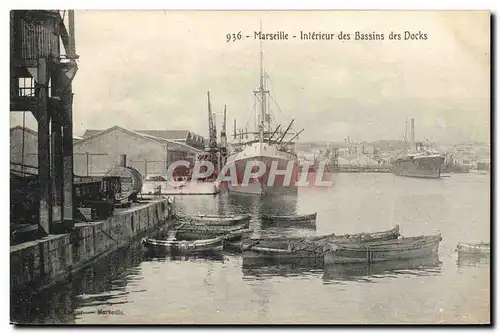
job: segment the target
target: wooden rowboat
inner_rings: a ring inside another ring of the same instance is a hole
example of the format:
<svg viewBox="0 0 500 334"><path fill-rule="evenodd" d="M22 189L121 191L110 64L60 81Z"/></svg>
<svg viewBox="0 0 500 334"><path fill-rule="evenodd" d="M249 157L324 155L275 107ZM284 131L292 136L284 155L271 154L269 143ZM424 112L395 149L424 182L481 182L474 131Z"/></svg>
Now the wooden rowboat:
<svg viewBox="0 0 500 334"><path fill-rule="evenodd" d="M224 242L223 247L224 251L227 251L233 253L241 253L241 241L226 241L228 242Z"/></svg>
<svg viewBox="0 0 500 334"><path fill-rule="evenodd" d="M200 214L202 215L196 215L178 216L178 218L186 222L197 225L216 226L228 226L235 225L241 223L245 221L249 221L252 216L248 214L234 215L206 215Z"/></svg>
<svg viewBox="0 0 500 334"><path fill-rule="evenodd" d="M242 245L243 255L244 258L272 257L287 258L298 258L323 257L325 253L325 247L331 243L345 244L358 243L362 243L378 241L393 240L398 238L400 234L399 225L394 226L391 230L372 233L362 233L350 235L348 234L338 236L334 234L301 238L265 238L245 240Z"/></svg>
<svg viewBox="0 0 500 334"><path fill-rule="evenodd" d="M358 243L341 243L331 242L325 248L324 264L359 263L370 263L388 261L407 260L432 256L438 253L439 244L442 239L441 235L432 235L428 236L411 237L394 240L376 242Z"/></svg>
<svg viewBox="0 0 500 334"><path fill-rule="evenodd" d="M325 243L330 241L341 242L357 242L380 241L397 239L400 235L400 228L398 224L390 230L370 233L362 232L364 233L353 234L337 235L333 233L332 234L317 236L295 237L273 237L250 239L248 242L249 247L257 246L275 248L283 248L288 249L291 244L298 243L310 243L321 242Z"/></svg>
<svg viewBox="0 0 500 334"><path fill-rule="evenodd" d="M384 241L397 239L400 235L400 228L399 224L391 229L386 231L372 232L365 232L354 234L337 235L333 234L321 236L316 236L310 237L311 240L316 241L327 241L325 242L333 241L337 243L367 242Z"/></svg>
<svg viewBox="0 0 500 334"><path fill-rule="evenodd" d="M302 222L307 221L316 220L317 214L316 212L312 214L294 215L263 215L262 214L261 219L268 221L292 222Z"/></svg>
<svg viewBox="0 0 500 334"><path fill-rule="evenodd" d="M222 251L224 238L221 236L212 239L198 240L163 240L147 238L142 238L142 243L145 247L150 248L158 248L168 250L174 252L196 253L197 252L211 252Z"/></svg>
<svg viewBox="0 0 500 334"><path fill-rule="evenodd" d="M458 243L457 247L457 251L461 254L469 254L473 255L486 254L490 254L490 243Z"/></svg>
<svg viewBox="0 0 500 334"><path fill-rule="evenodd" d="M223 235L225 241L230 241L241 240L242 236L246 234L252 232L252 230L247 228L243 228L241 229L235 230Z"/></svg>
<svg viewBox="0 0 500 334"><path fill-rule="evenodd" d="M216 237L241 233L246 230L249 226L249 222L245 222L235 225L229 226L207 225L208 226L188 223L184 223L180 225L176 228L178 232L178 237L184 239L207 239Z"/></svg>
<svg viewBox="0 0 500 334"><path fill-rule="evenodd" d="M242 240L244 235L248 233L251 233L252 231L251 229L247 229L245 228L246 229L241 229L224 235L224 240L223 249L226 250L240 253L241 251Z"/></svg>

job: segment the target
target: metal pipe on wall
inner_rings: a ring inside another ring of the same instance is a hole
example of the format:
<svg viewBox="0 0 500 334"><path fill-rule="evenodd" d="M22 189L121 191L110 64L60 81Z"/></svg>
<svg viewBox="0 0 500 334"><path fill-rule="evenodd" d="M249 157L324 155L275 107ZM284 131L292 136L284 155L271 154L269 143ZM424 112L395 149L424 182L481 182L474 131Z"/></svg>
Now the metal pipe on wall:
<svg viewBox="0 0 500 334"><path fill-rule="evenodd" d="M120 154L118 157L117 162L117 166L120 167L125 167L127 166L126 159L126 155L124 154Z"/></svg>

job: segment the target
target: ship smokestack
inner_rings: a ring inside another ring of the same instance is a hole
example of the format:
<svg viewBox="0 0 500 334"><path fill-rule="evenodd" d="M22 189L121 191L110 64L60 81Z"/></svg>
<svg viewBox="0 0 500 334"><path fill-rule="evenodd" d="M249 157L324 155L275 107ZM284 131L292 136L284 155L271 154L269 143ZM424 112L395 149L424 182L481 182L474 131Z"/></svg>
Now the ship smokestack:
<svg viewBox="0 0 500 334"><path fill-rule="evenodd" d="M236 139L237 135L236 122L236 118L234 118L234 123L233 127L234 133L234 139Z"/></svg>

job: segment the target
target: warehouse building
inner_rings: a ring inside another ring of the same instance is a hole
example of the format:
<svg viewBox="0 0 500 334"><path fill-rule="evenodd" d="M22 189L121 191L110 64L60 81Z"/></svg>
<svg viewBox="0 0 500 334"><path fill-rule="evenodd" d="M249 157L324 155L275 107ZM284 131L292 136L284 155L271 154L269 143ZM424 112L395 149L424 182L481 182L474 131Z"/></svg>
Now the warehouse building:
<svg viewBox="0 0 500 334"><path fill-rule="evenodd" d="M142 132L125 129L119 126L114 126L103 131L87 130L82 139L74 143L74 163L76 175L103 175L115 165L120 155L127 155L127 165L136 169L145 177L152 175L165 175L169 164L175 161L184 160L194 163L201 150L191 145L185 144L191 140L192 135L181 138L183 134L179 133L179 138L169 139ZM166 136L169 131L165 131L162 135Z"/></svg>
<svg viewBox="0 0 500 334"><path fill-rule="evenodd" d="M30 166L38 166L38 136L37 132L31 129L20 126L17 126L10 129L10 160L11 164L22 164Z"/></svg>
<svg viewBox="0 0 500 334"><path fill-rule="evenodd" d="M36 167L38 166L38 133L34 130L26 127L16 126L10 129L10 158L11 168L19 164ZM74 136L73 141L74 143L82 138Z"/></svg>
<svg viewBox="0 0 500 334"><path fill-rule="evenodd" d="M189 132L184 138L180 137L176 140L169 140L115 126L105 130L97 131L90 134L87 130L84 137L74 137L73 143L74 163L74 174L82 176L103 175L115 165L119 156L123 154L127 155L127 164L137 169L143 176L152 175L164 175L167 167L172 161L185 160L193 163L201 149L185 144L186 140L195 146L195 140L203 140L202 136L196 136ZM37 131L17 126L10 129L10 156L11 168L19 169L21 164L34 167L24 171L35 172L38 165L38 138ZM169 132L170 137L174 134L184 135L178 131L164 131L163 136ZM180 174L182 169L177 170Z"/></svg>

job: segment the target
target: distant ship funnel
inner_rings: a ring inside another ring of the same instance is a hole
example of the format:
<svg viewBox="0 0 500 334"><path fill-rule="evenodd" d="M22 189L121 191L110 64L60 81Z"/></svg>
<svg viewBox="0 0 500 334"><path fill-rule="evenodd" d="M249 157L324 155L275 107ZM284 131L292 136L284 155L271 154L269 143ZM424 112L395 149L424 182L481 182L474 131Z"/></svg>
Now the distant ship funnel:
<svg viewBox="0 0 500 334"><path fill-rule="evenodd" d="M414 118L411 118L410 129L410 134L412 149L415 148L415 129Z"/></svg>

